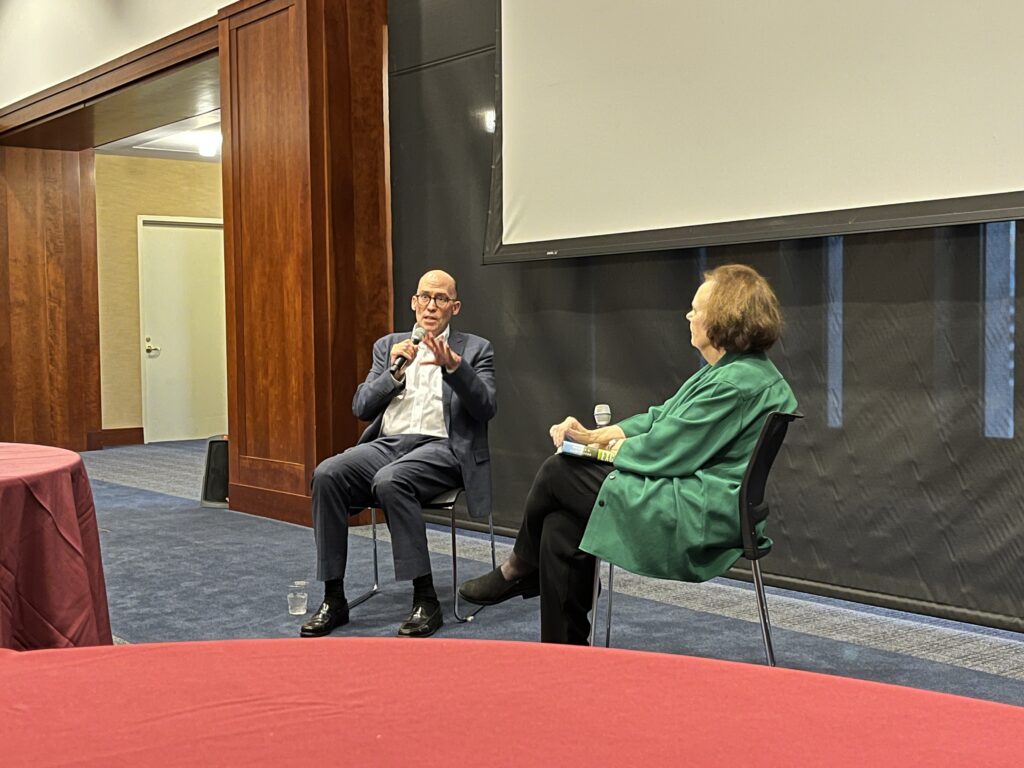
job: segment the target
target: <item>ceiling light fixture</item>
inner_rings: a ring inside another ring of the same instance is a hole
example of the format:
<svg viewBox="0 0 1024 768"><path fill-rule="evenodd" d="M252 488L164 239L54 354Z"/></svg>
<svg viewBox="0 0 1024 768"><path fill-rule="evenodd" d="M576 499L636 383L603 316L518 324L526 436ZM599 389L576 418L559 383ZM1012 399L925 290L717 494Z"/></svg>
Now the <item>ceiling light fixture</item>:
<svg viewBox="0 0 1024 768"><path fill-rule="evenodd" d="M222 142L222 137L219 132L207 131L197 133L196 147L199 154L204 157L215 157L219 152Z"/></svg>

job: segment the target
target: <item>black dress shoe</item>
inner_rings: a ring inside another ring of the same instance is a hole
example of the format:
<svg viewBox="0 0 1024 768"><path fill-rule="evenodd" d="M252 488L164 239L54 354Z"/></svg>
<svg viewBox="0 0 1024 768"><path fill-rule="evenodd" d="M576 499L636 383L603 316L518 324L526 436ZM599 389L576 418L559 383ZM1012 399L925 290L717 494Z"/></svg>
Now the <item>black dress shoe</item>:
<svg viewBox="0 0 1024 768"><path fill-rule="evenodd" d="M335 629L349 623L349 607L347 601L337 605L324 601L311 619L302 625L300 631L300 637L317 637L327 635Z"/></svg>
<svg viewBox="0 0 1024 768"><path fill-rule="evenodd" d="M416 604L409 616L400 627L397 633L399 637L427 637L435 633L443 624L443 613L440 605L433 606L421 604Z"/></svg>
<svg viewBox="0 0 1024 768"><path fill-rule="evenodd" d="M516 596L520 595L525 599L539 596L539 572L535 571L528 575L511 580L506 580L499 567L483 576L469 580L461 585L459 589L459 595L468 602L479 605L495 605Z"/></svg>

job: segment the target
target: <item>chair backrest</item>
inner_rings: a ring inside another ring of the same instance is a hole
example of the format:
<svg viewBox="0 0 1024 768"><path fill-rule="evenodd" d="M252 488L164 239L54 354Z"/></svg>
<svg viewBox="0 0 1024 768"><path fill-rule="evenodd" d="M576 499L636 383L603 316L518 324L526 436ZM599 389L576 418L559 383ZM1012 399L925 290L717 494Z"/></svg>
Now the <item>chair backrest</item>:
<svg viewBox="0 0 1024 768"><path fill-rule="evenodd" d="M786 435L790 422L803 417L800 413L770 412L766 418L746 469L740 493L740 513L742 540L744 555L747 559L754 560L758 559L769 552L771 547L759 548L756 526L768 517L769 505L764 499L766 485L771 468Z"/></svg>

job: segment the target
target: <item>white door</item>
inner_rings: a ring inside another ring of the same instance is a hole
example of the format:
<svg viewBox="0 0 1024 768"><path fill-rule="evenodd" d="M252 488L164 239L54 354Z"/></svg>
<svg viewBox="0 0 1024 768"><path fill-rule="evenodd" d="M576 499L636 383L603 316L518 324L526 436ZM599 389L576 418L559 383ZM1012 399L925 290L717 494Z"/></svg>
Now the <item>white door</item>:
<svg viewBox="0 0 1024 768"><path fill-rule="evenodd" d="M203 438L227 433L227 392L223 223L216 219L140 216L138 228L144 442Z"/></svg>

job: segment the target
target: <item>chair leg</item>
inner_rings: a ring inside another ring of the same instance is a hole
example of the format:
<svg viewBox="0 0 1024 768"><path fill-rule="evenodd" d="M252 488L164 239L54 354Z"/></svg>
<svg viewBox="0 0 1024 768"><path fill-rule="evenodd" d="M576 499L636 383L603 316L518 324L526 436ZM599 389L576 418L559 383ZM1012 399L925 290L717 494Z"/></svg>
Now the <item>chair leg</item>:
<svg viewBox="0 0 1024 768"><path fill-rule="evenodd" d="M601 560L595 557L594 584L593 588L592 607L590 612L591 620L591 627L588 639L588 644L593 647L595 638L597 611L600 589L600 572ZM610 647L613 599L614 589L613 585L614 571L614 564L609 562L608 594L607 599L605 648Z"/></svg>
<svg viewBox="0 0 1024 768"><path fill-rule="evenodd" d="M762 633L765 649L766 658L768 666L772 667L776 665L771 636L771 631L763 582L758 560L752 560L751 563Z"/></svg>
<svg viewBox="0 0 1024 768"><path fill-rule="evenodd" d="M378 546L376 530L376 508L370 507L371 517L372 538L373 546L373 564L374 580L372 588L363 594L356 598L348 601L349 609L354 608L380 592L379 577L378 552Z"/></svg>
<svg viewBox="0 0 1024 768"><path fill-rule="evenodd" d="M593 578L592 607L590 613L590 630L588 638L588 644L593 648L595 636L597 611L600 588L600 581L601 559L595 557L594 573Z"/></svg>
<svg viewBox="0 0 1024 768"><path fill-rule="evenodd" d="M612 612L614 589L613 584L614 568L614 564L609 563L608 594L607 600L606 627L606 637L605 648L610 647L610 641L612 621Z"/></svg>
<svg viewBox="0 0 1024 768"><path fill-rule="evenodd" d="M452 551L452 577L453 611L455 617L458 622L463 623L472 621L477 613L486 606L480 606L464 616L459 613L459 604L457 567L457 544L455 514L454 506L450 512ZM495 541L493 523L493 515L489 512L488 519L490 535L492 562L492 568L496 568Z"/></svg>
<svg viewBox="0 0 1024 768"><path fill-rule="evenodd" d="M497 568L495 544L495 539L493 521L493 515L490 511L488 515L488 520L490 540L492 564L492 570Z"/></svg>

